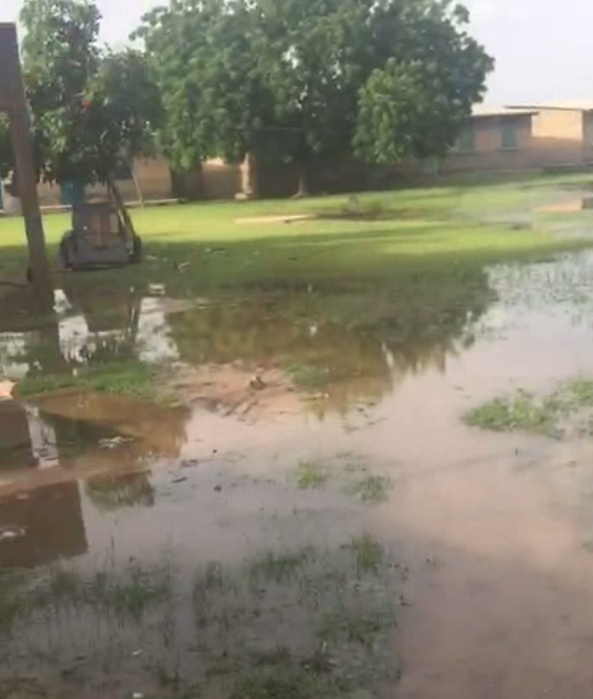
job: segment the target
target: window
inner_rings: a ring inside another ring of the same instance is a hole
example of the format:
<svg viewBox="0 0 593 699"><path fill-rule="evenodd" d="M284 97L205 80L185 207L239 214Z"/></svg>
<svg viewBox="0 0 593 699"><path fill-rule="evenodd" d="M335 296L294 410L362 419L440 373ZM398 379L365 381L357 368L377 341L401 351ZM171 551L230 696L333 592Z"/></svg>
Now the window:
<svg viewBox="0 0 593 699"><path fill-rule="evenodd" d="M501 146L502 150L516 150L518 146L517 130L515 124L507 124L503 123L501 126Z"/></svg>
<svg viewBox="0 0 593 699"><path fill-rule="evenodd" d="M466 126L460 134L458 141L457 148L459 153L465 154L474 153L476 150L476 145L475 132L473 126Z"/></svg>

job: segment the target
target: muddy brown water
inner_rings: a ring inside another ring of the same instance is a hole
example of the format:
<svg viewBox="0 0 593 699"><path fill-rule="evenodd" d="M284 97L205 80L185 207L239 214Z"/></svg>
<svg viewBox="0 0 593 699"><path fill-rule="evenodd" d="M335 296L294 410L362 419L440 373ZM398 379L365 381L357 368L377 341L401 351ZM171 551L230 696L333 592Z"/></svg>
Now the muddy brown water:
<svg viewBox="0 0 593 699"><path fill-rule="evenodd" d="M213 561L234 570L263 553L304 550L340 551L344 543L364 532L380 541L405 576L384 585L397 604L397 628L390 631L381 651L399 672L348 696L394 696L409 699L588 698L593 690L593 668L589 660L593 639L593 448L590 440L560 442L520 434L494 435L465 427L460 416L471 406L514 388L545 389L560 379L593 372L593 255L582 252L547 264L493 267L482 272L487 293L477 307L438 308L438 322L430 328L411 319L392 319L377 298L368 326L355 324L339 293L328 300L329 316L320 318L310 290L295 298L276 296L200 303L198 308L176 307L159 298L139 299L135 327L93 327L80 309L69 309L53 335L62 357L83 357L107 339L129 344L140 359L176 366L180 407L146 406L122 398L68 393L35 401L0 402L0 530L16 533L0 542L0 565L41 571L61 560L90 571L108 562L115 569L133 560L155 567L165 558L184 581L199 567ZM142 628L72 611L39 617L1 647L11 666L0 668L7 696L34 696L41 677L48 696L182 696L182 683L212 651L219 660L257 648L305 644L307 623L251 622L233 620L224 643L208 635L199 649L182 603L172 602L162 620L149 619ZM33 332L0 336L2 372L17 380L47 353L47 338ZM348 480L368 471L391 482L386 502L362 503L348 493ZM307 398L288 381L284 369L296 364L330 369L330 380L312 387ZM294 477L300 462L320 463L329 475L326 484L314 490L300 490ZM169 674L159 684L149 670L155 658L165 659ZM247 386L255 370L267 384L260 392ZM208 696L232 696L217 684Z"/></svg>

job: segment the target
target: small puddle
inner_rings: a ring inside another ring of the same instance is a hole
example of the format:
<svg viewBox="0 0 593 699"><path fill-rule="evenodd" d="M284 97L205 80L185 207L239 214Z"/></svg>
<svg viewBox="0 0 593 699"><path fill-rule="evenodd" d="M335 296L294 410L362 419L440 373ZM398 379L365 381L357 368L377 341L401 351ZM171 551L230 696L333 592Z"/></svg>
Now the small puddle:
<svg viewBox="0 0 593 699"><path fill-rule="evenodd" d="M331 697L331 682L349 682L346 697L369 691L369 676L377 695L419 699L481 697L589 697L593 676L588 651L593 621L590 586L593 569L593 479L590 438L561 441L519 434L495 435L468 428L459 418L468 408L507 391L548 389L556 380L593 373L593 254L580 252L547 264L460 268L441 273L419 269L376 290L343 284L211 298L189 306L158 297L123 299L109 319L74 304L52 326L0 334L0 373L18 380L34 372L71 371L123 356L170 370L163 384L177 403L148 403L120 396L68 391L38 398L0 402L0 590L6 574L21 575L27 601L11 596L10 625L0 633L0 695L15 696L14 677L23 678L17 696L32 697L42 687L48 697L189 696L198 684L213 697L251 696L251 688L282 686L282 696L300 696L304 686Z"/></svg>

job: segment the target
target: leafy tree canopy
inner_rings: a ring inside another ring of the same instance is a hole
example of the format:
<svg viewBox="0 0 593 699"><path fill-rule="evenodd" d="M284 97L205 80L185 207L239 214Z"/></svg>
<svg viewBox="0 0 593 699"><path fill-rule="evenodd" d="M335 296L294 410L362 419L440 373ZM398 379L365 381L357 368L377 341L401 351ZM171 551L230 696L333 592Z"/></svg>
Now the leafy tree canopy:
<svg viewBox="0 0 593 699"><path fill-rule="evenodd" d="M143 39L162 94L165 122L160 134L160 145L175 164L183 168L198 166L208 157L222 156L229 160L240 160L247 151L258 147L265 126L273 121L271 99L259 72L254 46L258 30L256 14L246 0L204 0L198 3L191 0L174 0L168 8L158 8L145 16L143 25L134 36Z"/></svg>
<svg viewBox="0 0 593 699"><path fill-rule="evenodd" d="M23 66L26 91L31 110L33 134L39 176L49 181L63 182L69 180L86 183L107 181L121 161L145 151L150 143L152 131L158 126L161 116L160 97L142 54L130 49L113 53L101 47L98 41L100 13L92 0L25 0L21 16L25 34L22 46ZM12 167L12 153L5 119L0 125L0 168L4 173Z"/></svg>
<svg viewBox="0 0 593 699"><path fill-rule="evenodd" d="M183 166L196 165L207 156L219 155L238 160L247 152L299 164L304 177L310 164L318 157L360 157L373 162L393 162L409 156L426 157L443 154L454 141L463 118L468 115L472 104L481 99L493 61L467 31L468 11L446 0L198 0L172 0L169 6L147 14L137 35L144 39L148 57L155 70L164 101L166 120L161 136L162 144L176 163Z"/></svg>

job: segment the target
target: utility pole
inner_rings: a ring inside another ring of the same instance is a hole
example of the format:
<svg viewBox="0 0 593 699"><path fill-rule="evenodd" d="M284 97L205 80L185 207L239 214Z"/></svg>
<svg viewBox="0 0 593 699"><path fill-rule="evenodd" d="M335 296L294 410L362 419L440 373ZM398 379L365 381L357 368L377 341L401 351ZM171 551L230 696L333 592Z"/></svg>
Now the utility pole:
<svg viewBox="0 0 593 699"><path fill-rule="evenodd" d="M24 219L29 252L29 265L30 279L37 299L43 310L50 310L53 306L53 289L51 283L43 226L40 210L37 189L37 182L31 138L29 111L26 98L19 53L16 25L12 23L0 23L0 110L8 114L18 188Z"/></svg>

